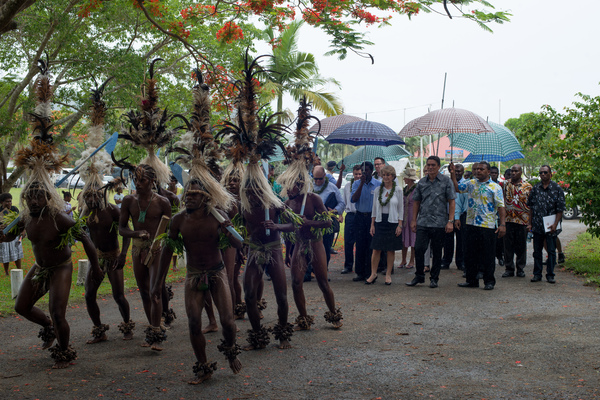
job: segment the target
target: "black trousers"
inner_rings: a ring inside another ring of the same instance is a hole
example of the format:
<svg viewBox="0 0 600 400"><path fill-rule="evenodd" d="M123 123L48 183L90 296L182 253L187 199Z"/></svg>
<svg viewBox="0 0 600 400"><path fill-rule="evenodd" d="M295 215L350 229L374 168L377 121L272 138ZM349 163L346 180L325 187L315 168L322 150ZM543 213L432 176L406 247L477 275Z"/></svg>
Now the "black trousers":
<svg viewBox="0 0 600 400"><path fill-rule="evenodd" d="M506 233L504 237L504 259L506 272L510 272L514 273L516 268L517 272L523 272L526 265L527 257L527 226L515 223L507 222L506 225ZM516 265L515 262L515 255L516 257Z"/></svg>
<svg viewBox="0 0 600 400"><path fill-rule="evenodd" d="M371 258L372 250L370 249L371 241L370 229L371 221L371 213L365 213L357 212L354 223L356 242L356 250L355 271L357 276L365 279L370 276L371 270Z"/></svg>
<svg viewBox="0 0 600 400"><path fill-rule="evenodd" d="M444 244L443 249L442 266L445 267L449 267L452 262L454 255L454 238L455 232L449 233L444 233Z"/></svg>
<svg viewBox="0 0 600 400"><path fill-rule="evenodd" d="M419 280L424 281L425 275L424 271L425 259L425 253L430 243L431 243L431 250L433 258L430 273L430 280L438 280L441 267L442 249L445 238L445 228L434 228L418 226L417 227L415 246L415 256L416 270L415 275Z"/></svg>
<svg viewBox="0 0 600 400"><path fill-rule="evenodd" d="M456 237L456 256L455 261L458 268L464 269L465 265L466 229L466 212L460 215L461 230L454 230Z"/></svg>
<svg viewBox="0 0 600 400"><path fill-rule="evenodd" d="M344 232L344 248L345 256L344 269L349 271L353 271L354 261L354 249L356 241L355 234L355 228L354 226L356 213L346 213L345 219Z"/></svg>
<svg viewBox="0 0 600 400"><path fill-rule="evenodd" d="M466 237L469 244L466 255L466 282L474 284L478 284L477 274L479 270L483 271L484 285L495 285L495 253L496 237L495 228L488 228L478 227L471 225L467 225Z"/></svg>
<svg viewBox="0 0 600 400"><path fill-rule="evenodd" d="M333 244L335 233L331 233L323 235L323 244L325 248L327 262L327 266L328 266L331 256L331 248Z"/></svg>

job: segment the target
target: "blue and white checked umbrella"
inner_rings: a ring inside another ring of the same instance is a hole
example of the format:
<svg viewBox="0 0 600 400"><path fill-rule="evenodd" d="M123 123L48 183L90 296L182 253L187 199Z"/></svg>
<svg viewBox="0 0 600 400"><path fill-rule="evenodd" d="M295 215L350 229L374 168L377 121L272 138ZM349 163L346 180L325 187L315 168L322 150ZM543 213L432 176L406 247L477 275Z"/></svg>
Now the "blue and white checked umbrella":
<svg viewBox="0 0 600 400"><path fill-rule="evenodd" d="M517 159L523 159L526 157L519 151L517 151L504 156L490 154L478 155L471 153L465 158L463 162L476 162L480 161L497 162L504 162Z"/></svg>
<svg viewBox="0 0 600 400"><path fill-rule="evenodd" d="M345 124L338 128L324 139L332 144L346 144L356 146L368 146L366 145L380 146L401 145L405 143L394 130L383 124L366 120Z"/></svg>
<svg viewBox="0 0 600 400"><path fill-rule="evenodd" d="M365 161L374 162L375 157L380 157L386 160L386 162L399 160L411 156L411 154L400 145L393 145L388 147L378 146L366 146L365 149L358 149L348 156L343 158L343 162L348 169Z"/></svg>
<svg viewBox="0 0 600 400"><path fill-rule="evenodd" d="M494 133L485 132L477 134L471 133L454 133L450 135L452 146L466 150L477 155L495 155L506 156L514 152L521 151L522 148L514 134L507 128L502 125L492 122L488 122L490 126L494 129Z"/></svg>

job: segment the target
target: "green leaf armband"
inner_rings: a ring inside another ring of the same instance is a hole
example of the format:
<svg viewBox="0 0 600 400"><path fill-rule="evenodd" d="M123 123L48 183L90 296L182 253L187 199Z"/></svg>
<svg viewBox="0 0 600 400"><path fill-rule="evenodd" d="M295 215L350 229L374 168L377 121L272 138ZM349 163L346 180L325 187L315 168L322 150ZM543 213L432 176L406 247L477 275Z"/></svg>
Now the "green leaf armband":
<svg viewBox="0 0 600 400"><path fill-rule="evenodd" d="M168 233L164 233L157 236L155 240L157 241L161 241L161 245L169 247L173 252L179 256L183 256L184 251L184 247L183 238L180 232L177 239L171 239L168 235Z"/></svg>
<svg viewBox="0 0 600 400"><path fill-rule="evenodd" d="M74 245L77 239L85 232L87 216L80 216L80 214L76 212L73 213L75 224L71 227L64 233L60 235L61 240L59 244L55 249L62 249L68 246L70 247Z"/></svg>

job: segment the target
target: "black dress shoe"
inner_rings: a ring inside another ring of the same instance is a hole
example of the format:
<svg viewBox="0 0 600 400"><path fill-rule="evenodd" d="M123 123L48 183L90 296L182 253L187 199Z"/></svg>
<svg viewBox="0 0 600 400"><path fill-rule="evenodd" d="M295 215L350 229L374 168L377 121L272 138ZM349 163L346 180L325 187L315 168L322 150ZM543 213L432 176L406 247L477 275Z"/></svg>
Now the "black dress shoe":
<svg viewBox="0 0 600 400"><path fill-rule="evenodd" d="M555 284L556 282L554 277L548 277L547 280L548 283Z"/></svg>
<svg viewBox="0 0 600 400"><path fill-rule="evenodd" d="M409 282L404 283L408 286L415 286L420 283L424 283L424 279L422 280L416 277L410 282Z"/></svg>
<svg viewBox="0 0 600 400"><path fill-rule="evenodd" d="M480 284L476 283L462 282L464 283L460 283L456 284L460 287L471 288L478 288Z"/></svg>
<svg viewBox="0 0 600 400"><path fill-rule="evenodd" d="M492 284L487 284L484 286L484 290L492 290L494 289L494 285Z"/></svg>
<svg viewBox="0 0 600 400"><path fill-rule="evenodd" d="M518 272L517 272L516 276L519 277L525 277L526 275L524 271L520 271Z"/></svg>
<svg viewBox="0 0 600 400"><path fill-rule="evenodd" d="M440 268L441 269L448 269L450 268L449 265L445 264L442 264Z"/></svg>
<svg viewBox="0 0 600 400"><path fill-rule="evenodd" d="M477 277L476 275L476 279L479 279L477 280L483 279L483 274L482 272L478 272Z"/></svg>
<svg viewBox="0 0 600 400"><path fill-rule="evenodd" d="M531 282L540 282L542 280L541 276L534 276L531 280Z"/></svg>
<svg viewBox="0 0 600 400"><path fill-rule="evenodd" d="M352 270L350 269L343 269L341 272L341 274L345 274L352 273Z"/></svg>
<svg viewBox="0 0 600 400"><path fill-rule="evenodd" d="M504 260L502 259L498 259L498 262L499 266L504 266Z"/></svg>
<svg viewBox="0 0 600 400"><path fill-rule="evenodd" d="M432 288L437 288L438 286L438 280L436 279L431 279L429 287Z"/></svg>
<svg viewBox="0 0 600 400"><path fill-rule="evenodd" d="M366 279L365 277L357 276L352 279L354 282L363 281Z"/></svg>
<svg viewBox="0 0 600 400"><path fill-rule="evenodd" d="M514 272L510 272L508 271L504 273L503 273L502 277L504 278L505 277L512 277L514 276Z"/></svg>
<svg viewBox="0 0 600 400"><path fill-rule="evenodd" d="M336 250L332 248L330 251L330 254L338 254L338 250L337 252Z"/></svg>

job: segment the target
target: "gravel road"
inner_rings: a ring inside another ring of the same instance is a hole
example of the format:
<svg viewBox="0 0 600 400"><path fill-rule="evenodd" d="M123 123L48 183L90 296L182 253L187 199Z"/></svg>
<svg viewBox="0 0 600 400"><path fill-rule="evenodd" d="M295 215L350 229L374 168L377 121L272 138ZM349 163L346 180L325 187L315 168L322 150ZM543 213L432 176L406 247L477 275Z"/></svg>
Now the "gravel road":
<svg viewBox="0 0 600 400"><path fill-rule="evenodd" d="M52 370L49 353L39 348L38 327L18 317L0 318L0 390L4 399L149 399L405 399L424 398L447 399L586 399L600 397L600 331L599 296L596 288L583 286L583 279L558 269L556 285L530 282L533 263L530 250L525 278L500 278L504 268L496 267L497 286L493 291L458 288L456 284L463 281L462 273L454 267L442 271L438 290L424 285L410 288L403 284L413 278L413 270L396 269L391 286L385 286L382 279L370 286L350 281L352 276L340 274L344 255L333 256L330 268L331 285L344 314L344 327L336 332L323 319L325 304L315 281L305 284L309 312L317 317L313 330L294 334L291 350L280 350L272 345L265 349L241 354L243 368L240 374L233 376L224 358L217 350L221 333L207 334L208 357L218 362L218 369L210 380L198 386L187 385L195 360L189 343L181 283L175 286L173 305L178 317L171 329L163 353L141 348L143 314L139 297L135 292L128 295L138 327L134 341L122 341L116 325L120 322L116 305L110 298L100 302L104 322L110 324L109 341L86 346L91 324L83 303L71 304L67 314L71 329L71 340L80 357L66 370ZM264 324L271 327L276 323L275 304L271 283L266 281L265 292L269 306L264 312ZM565 221L562 238L566 244L586 228L576 221ZM249 321L238 321L238 342L244 344ZM290 320L298 316L289 288Z"/></svg>

